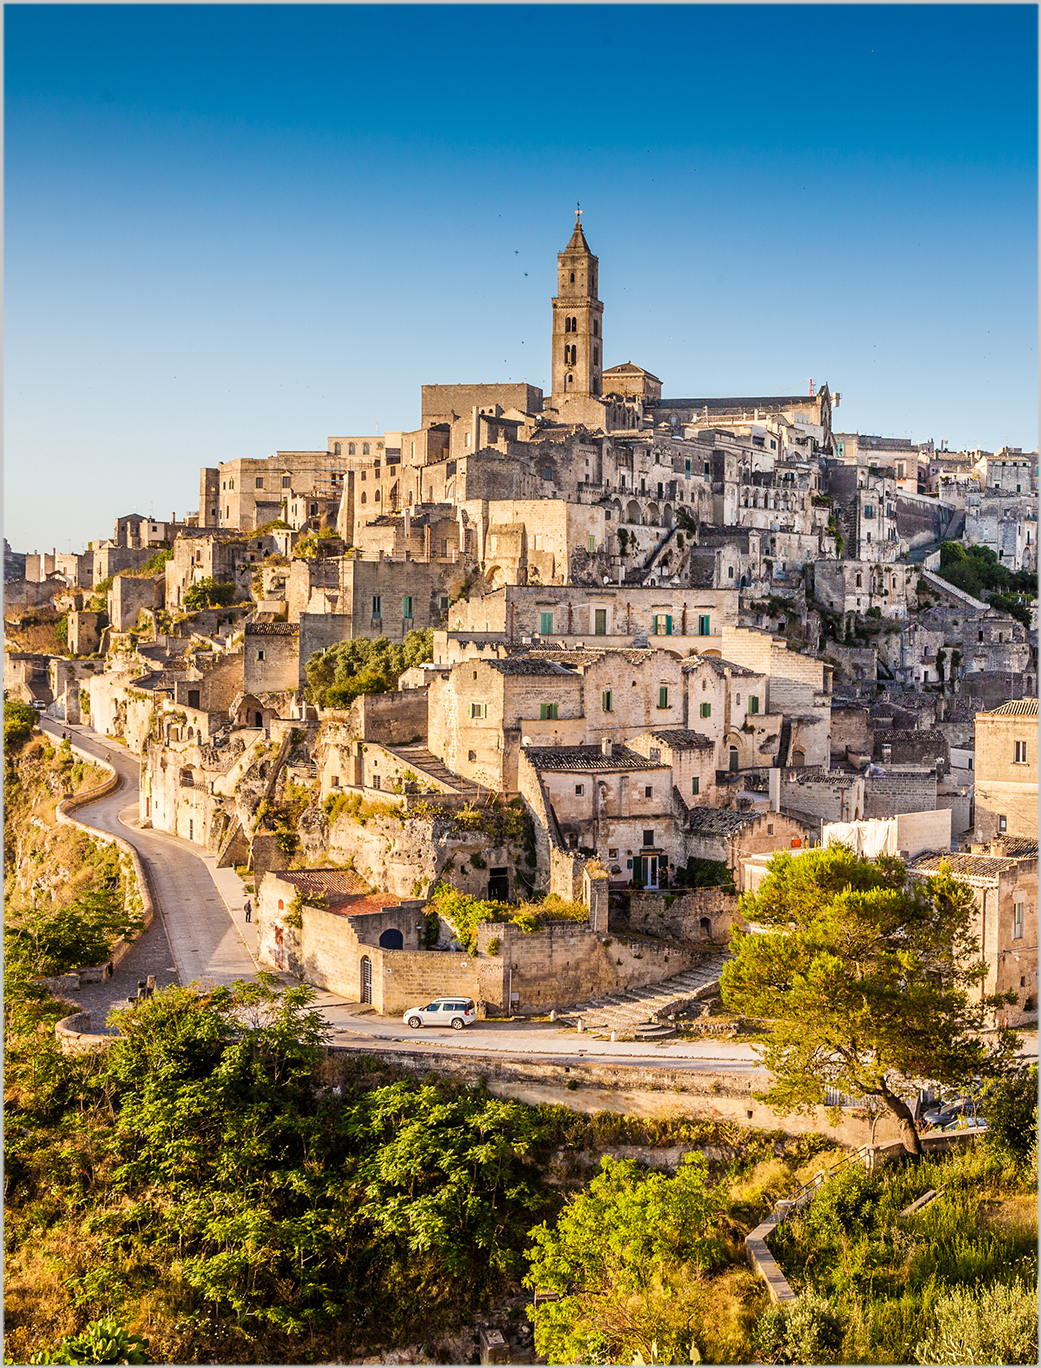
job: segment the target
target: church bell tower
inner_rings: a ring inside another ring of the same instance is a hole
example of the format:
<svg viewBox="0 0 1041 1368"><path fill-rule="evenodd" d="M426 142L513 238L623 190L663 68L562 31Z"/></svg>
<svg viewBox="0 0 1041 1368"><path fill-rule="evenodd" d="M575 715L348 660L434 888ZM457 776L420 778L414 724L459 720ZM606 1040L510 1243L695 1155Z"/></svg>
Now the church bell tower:
<svg viewBox="0 0 1041 1368"><path fill-rule="evenodd" d="M557 401L572 396L600 396L602 391L602 370L603 352L602 323L603 305L598 299L598 258L591 253L583 232L578 208L574 231L564 251L558 254L558 294L552 301L553 317L552 394Z"/></svg>

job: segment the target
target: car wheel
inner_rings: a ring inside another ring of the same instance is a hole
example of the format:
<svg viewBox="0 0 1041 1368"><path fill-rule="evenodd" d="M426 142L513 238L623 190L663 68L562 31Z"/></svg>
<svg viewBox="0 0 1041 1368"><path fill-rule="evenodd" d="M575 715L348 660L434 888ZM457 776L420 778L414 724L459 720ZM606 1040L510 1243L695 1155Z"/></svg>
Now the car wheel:
<svg viewBox="0 0 1041 1368"><path fill-rule="evenodd" d="M412 1016L408 1018L407 1025L414 1030L420 1028L422 1024L421 1019L417 1016Z"/></svg>
<svg viewBox="0 0 1041 1368"><path fill-rule="evenodd" d="M453 1018L451 1022L452 1029L461 1030L465 1024L462 1018Z"/></svg>

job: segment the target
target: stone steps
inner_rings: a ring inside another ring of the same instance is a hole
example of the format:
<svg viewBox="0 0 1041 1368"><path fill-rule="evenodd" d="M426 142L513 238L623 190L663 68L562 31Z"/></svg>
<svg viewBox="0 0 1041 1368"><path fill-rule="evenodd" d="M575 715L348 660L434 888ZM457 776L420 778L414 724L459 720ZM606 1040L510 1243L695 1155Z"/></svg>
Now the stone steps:
<svg viewBox="0 0 1041 1368"><path fill-rule="evenodd" d="M476 801L485 791L471 781L450 771L442 761L423 746L412 745L410 746L387 746L386 749L417 771L443 785L451 791L471 800Z"/></svg>
<svg viewBox="0 0 1041 1368"><path fill-rule="evenodd" d="M587 1028L637 1033L638 1038L654 1038L672 1033L673 1028L660 1020L669 1014L669 1009L694 997L709 997L718 983L719 975L729 956L728 952L720 951L698 966L655 984L591 999L557 1017L561 1024L575 1026L580 1017ZM651 1035L645 1035L646 1028L651 1028Z"/></svg>

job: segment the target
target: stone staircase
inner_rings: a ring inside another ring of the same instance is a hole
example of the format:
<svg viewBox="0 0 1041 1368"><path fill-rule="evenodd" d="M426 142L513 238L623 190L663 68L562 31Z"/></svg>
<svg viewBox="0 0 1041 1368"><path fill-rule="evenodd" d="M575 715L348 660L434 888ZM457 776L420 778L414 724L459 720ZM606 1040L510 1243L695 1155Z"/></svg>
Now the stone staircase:
<svg viewBox="0 0 1041 1368"><path fill-rule="evenodd" d="M449 770L442 761L420 744L388 746L384 747L414 770L420 780L427 779L432 780L452 793L474 802L487 795L490 791Z"/></svg>
<svg viewBox="0 0 1041 1368"><path fill-rule="evenodd" d="M720 950L695 967L657 983L592 999L558 1016L557 1020L564 1025L575 1026L580 1017L587 1029L618 1032L620 1036L633 1034L637 1040L665 1039L675 1034L675 1029L665 1018L678 1007L694 998L703 999L713 996L717 988L720 972L730 956L728 951Z"/></svg>

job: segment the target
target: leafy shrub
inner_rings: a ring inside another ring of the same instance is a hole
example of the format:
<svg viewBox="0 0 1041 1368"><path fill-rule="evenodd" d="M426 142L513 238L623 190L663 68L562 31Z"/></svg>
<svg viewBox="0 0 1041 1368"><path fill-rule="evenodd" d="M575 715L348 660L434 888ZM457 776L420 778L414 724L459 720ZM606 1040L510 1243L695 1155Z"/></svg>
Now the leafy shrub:
<svg viewBox="0 0 1041 1368"><path fill-rule="evenodd" d="M1035 1364L1037 1359L1038 1317L1036 1286L1030 1287L1017 1278L1010 1287L996 1282L974 1288L963 1286L954 1287L938 1299L933 1310L932 1324L924 1340L915 1349L916 1361L922 1364Z"/></svg>
<svg viewBox="0 0 1041 1368"><path fill-rule="evenodd" d="M4 742L7 753L19 749L29 738L37 722L37 712L29 705L19 701L4 699Z"/></svg>
<svg viewBox="0 0 1041 1368"><path fill-rule="evenodd" d="M85 892L67 906L58 909L39 907L9 911L5 920L5 960L9 981L62 973L78 967L94 965L107 959L112 946L118 937L141 929L142 923L124 910L121 893L114 889Z"/></svg>
<svg viewBox="0 0 1041 1368"><path fill-rule="evenodd" d="M821 1364L837 1361L843 1342L843 1319L827 1299L812 1292L804 1292L793 1299L771 1306L760 1319L754 1335L755 1347L764 1362L783 1364Z"/></svg>
<svg viewBox="0 0 1041 1368"><path fill-rule="evenodd" d="M232 582L219 582L212 577L206 577L188 588L183 597L182 606L186 612L197 612L211 606L228 606L234 601L235 587Z"/></svg>
<svg viewBox="0 0 1041 1368"><path fill-rule="evenodd" d="M369 672L383 679L386 690L395 688L401 673L410 667L432 660L432 631L409 631L401 642L392 643L385 637L374 639L358 638L336 644L311 655L305 666L307 685L305 693L308 701L320 706L348 707L356 693L347 698L347 702L331 701L326 695L333 686L345 684L359 675Z"/></svg>
<svg viewBox="0 0 1041 1368"><path fill-rule="evenodd" d="M1038 1111L1037 1078L1037 1066L1034 1065L1010 1078L999 1081L986 1094L985 1108L988 1125L987 1143L997 1149L1004 1150L1019 1157L1026 1157L1036 1144Z"/></svg>
<svg viewBox="0 0 1041 1368"><path fill-rule="evenodd" d="M823 1238L840 1234L848 1235L868 1230L873 1223L873 1208L877 1198L877 1185L863 1168L850 1166L835 1174L824 1182L815 1196L809 1209L808 1222L810 1229Z"/></svg>
<svg viewBox="0 0 1041 1368"><path fill-rule="evenodd" d="M325 694L324 705L330 708L347 709L356 698L364 694L376 694L388 691L390 686L384 676L372 670L367 670L350 679L330 686Z"/></svg>
<svg viewBox="0 0 1041 1368"><path fill-rule="evenodd" d="M77 1335L65 1338L52 1352L35 1355L29 1360L33 1364L148 1364L148 1340L141 1336L131 1335L113 1319L102 1318L93 1322Z"/></svg>

